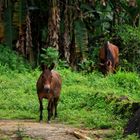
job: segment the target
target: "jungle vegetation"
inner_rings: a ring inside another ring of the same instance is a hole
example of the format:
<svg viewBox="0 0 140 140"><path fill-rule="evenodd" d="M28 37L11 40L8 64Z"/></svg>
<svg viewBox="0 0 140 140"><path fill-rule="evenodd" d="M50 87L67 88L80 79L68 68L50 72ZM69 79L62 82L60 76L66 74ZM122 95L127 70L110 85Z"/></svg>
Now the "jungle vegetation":
<svg viewBox="0 0 140 140"><path fill-rule="evenodd" d="M45 0L41 1L35 0L0 0L0 42L5 44L15 50L21 55L27 59L34 68L39 65L41 61L40 55L43 53L42 49L52 47L58 50L59 54L59 58L74 70L82 70L91 71L97 69L98 59L98 49L102 46L105 41L109 41L113 43L119 47L120 51L120 65L123 70L134 71L140 71L140 41L139 37L140 33L140 0Z"/></svg>
<svg viewBox="0 0 140 140"><path fill-rule="evenodd" d="M52 60L58 64L56 68L62 76L63 81L62 96L58 108L59 116L57 121L63 123L75 125L77 127L96 129L109 129L114 130L114 133L108 135L105 139L125 139L123 136L123 130L127 122L134 112L136 106L139 107L140 97L140 80L139 76L140 70L140 0L40 0L0 0L0 74L0 118L5 119L33 119L38 120L38 103L35 86L36 81L41 71L38 67L43 63L49 62ZM120 51L120 65L117 73L104 77L98 70L98 50L108 40L118 46ZM127 137L126 139L139 139L135 134Z"/></svg>

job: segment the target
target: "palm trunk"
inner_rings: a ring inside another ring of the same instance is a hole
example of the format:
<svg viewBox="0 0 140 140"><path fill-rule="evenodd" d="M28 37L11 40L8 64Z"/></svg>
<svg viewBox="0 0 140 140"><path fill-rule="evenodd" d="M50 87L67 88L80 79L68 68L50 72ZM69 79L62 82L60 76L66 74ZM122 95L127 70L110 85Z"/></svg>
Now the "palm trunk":
<svg viewBox="0 0 140 140"><path fill-rule="evenodd" d="M4 41L4 21L3 17L4 13L4 1L2 0L0 2L0 43Z"/></svg>
<svg viewBox="0 0 140 140"><path fill-rule="evenodd" d="M7 0L6 6L7 6L5 9L4 14L5 28L4 26L5 31L4 35L5 33L5 41L6 45L7 45L12 48L12 38L13 32L12 28L13 30L12 23L12 7L13 9L12 5L13 6L11 2L11 0Z"/></svg>
<svg viewBox="0 0 140 140"><path fill-rule="evenodd" d="M69 59L70 63L70 66L74 69L76 70L76 57L77 59L76 49L75 44L76 46L75 41L75 35L74 30L73 28L72 34L72 38L71 42L69 46L70 52L70 59L69 57L70 61Z"/></svg>
<svg viewBox="0 0 140 140"><path fill-rule="evenodd" d="M32 38L31 23L29 13L29 11L28 11L26 19L26 54L27 58L32 65L33 67L34 63L34 59L33 50Z"/></svg>
<svg viewBox="0 0 140 140"><path fill-rule="evenodd" d="M57 0L53 0L51 1L50 2L50 8L49 12L50 11L49 15L48 24L48 34L47 43L47 47L53 47L57 49L58 50L59 48L58 43L59 31L60 21L59 8Z"/></svg>
<svg viewBox="0 0 140 140"><path fill-rule="evenodd" d="M70 32L69 25L69 11L67 6L65 6L64 14L64 43L63 41L64 49L64 56L67 62L70 63L70 47L69 49L70 41L70 37L69 30ZM66 0L66 1L65 5L69 4L68 3L68 0Z"/></svg>

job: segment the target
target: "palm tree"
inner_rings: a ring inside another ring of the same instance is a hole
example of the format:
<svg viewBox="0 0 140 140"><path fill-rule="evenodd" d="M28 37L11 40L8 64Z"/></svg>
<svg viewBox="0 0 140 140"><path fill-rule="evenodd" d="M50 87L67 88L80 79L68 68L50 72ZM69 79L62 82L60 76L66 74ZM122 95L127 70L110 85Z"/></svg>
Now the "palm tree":
<svg viewBox="0 0 140 140"><path fill-rule="evenodd" d="M18 0L14 3L13 8L13 15L12 20L13 26L15 30L16 33L12 35L14 36L13 39L14 40L16 40L16 50L25 57L26 57L26 53L25 49L26 51L25 46L26 48L25 43L25 34L26 24L25 26L26 22L26 17L25 19L26 13L25 9L26 5L26 1L22 0Z"/></svg>
<svg viewBox="0 0 140 140"><path fill-rule="evenodd" d="M70 1L66 0L68 1L63 1L64 8L63 12L64 22L64 30L63 37L64 41L63 42L64 56L68 63L69 63L71 67L75 69L76 66L78 62L82 61L85 56L86 49L87 43L87 33L84 21L83 22L82 12L80 9L81 2L78 0L74 1Z"/></svg>
<svg viewBox="0 0 140 140"><path fill-rule="evenodd" d="M62 20L64 23L64 25L62 25L64 29L64 30L62 34L64 35L62 35L63 41L62 42L63 46L62 44L63 48L61 49L63 49L63 53L64 53L62 57L64 57L66 61L70 64L70 47L69 49L70 41L70 35L69 20L69 9L67 5L68 5L68 0L65 1L64 0L62 4L61 4L63 7L62 12L63 10L62 14L62 18L63 17L65 18Z"/></svg>
<svg viewBox="0 0 140 140"><path fill-rule="evenodd" d="M47 47L53 47L57 49L57 50L59 49L58 42L59 32L60 22L59 7L59 2L56 0L49 0L49 9L50 7L49 12L48 27L48 34L47 43Z"/></svg>

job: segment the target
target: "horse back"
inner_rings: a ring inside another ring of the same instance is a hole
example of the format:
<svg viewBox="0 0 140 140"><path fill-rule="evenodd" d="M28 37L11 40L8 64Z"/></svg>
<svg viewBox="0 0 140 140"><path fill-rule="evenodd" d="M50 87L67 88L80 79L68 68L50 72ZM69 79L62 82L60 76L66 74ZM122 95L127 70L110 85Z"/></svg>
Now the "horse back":
<svg viewBox="0 0 140 140"><path fill-rule="evenodd" d="M53 70L52 71L52 76L51 89L53 92L54 96L59 96L60 94L61 89L62 81L61 77L59 73Z"/></svg>
<svg viewBox="0 0 140 140"><path fill-rule="evenodd" d="M118 62L119 60L119 50L117 46L113 44L110 43L110 45L108 47L113 57L114 63L115 66Z"/></svg>
<svg viewBox="0 0 140 140"><path fill-rule="evenodd" d="M114 65L118 63L119 59L119 50L117 46L111 43L109 43L104 46L105 47L100 48L99 52L99 56L101 63L105 63L108 59L110 59Z"/></svg>

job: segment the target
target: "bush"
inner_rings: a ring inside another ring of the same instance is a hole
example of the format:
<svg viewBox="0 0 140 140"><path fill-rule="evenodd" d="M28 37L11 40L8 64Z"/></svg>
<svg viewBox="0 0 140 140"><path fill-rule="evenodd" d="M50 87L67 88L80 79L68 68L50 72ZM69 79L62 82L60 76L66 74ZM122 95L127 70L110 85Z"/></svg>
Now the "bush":
<svg viewBox="0 0 140 140"><path fill-rule="evenodd" d="M123 70L134 71L138 71L136 72L140 71L140 27L134 27L127 25L124 24L124 25L117 26L116 28L116 32L117 36L121 39L120 54L120 59L121 67Z"/></svg>
<svg viewBox="0 0 140 140"><path fill-rule="evenodd" d="M58 63L59 53L58 55L58 50L54 49L56 48L49 47L47 48L43 48L42 51L43 49L43 53L41 55L41 61L42 63L47 65L49 67L52 63L57 64Z"/></svg>
<svg viewBox="0 0 140 140"><path fill-rule="evenodd" d="M13 51L7 46L0 45L0 65L1 65L7 68L8 69L15 70L13 71L21 72L29 70L31 68L27 61L22 57L17 54L15 54L17 53Z"/></svg>

